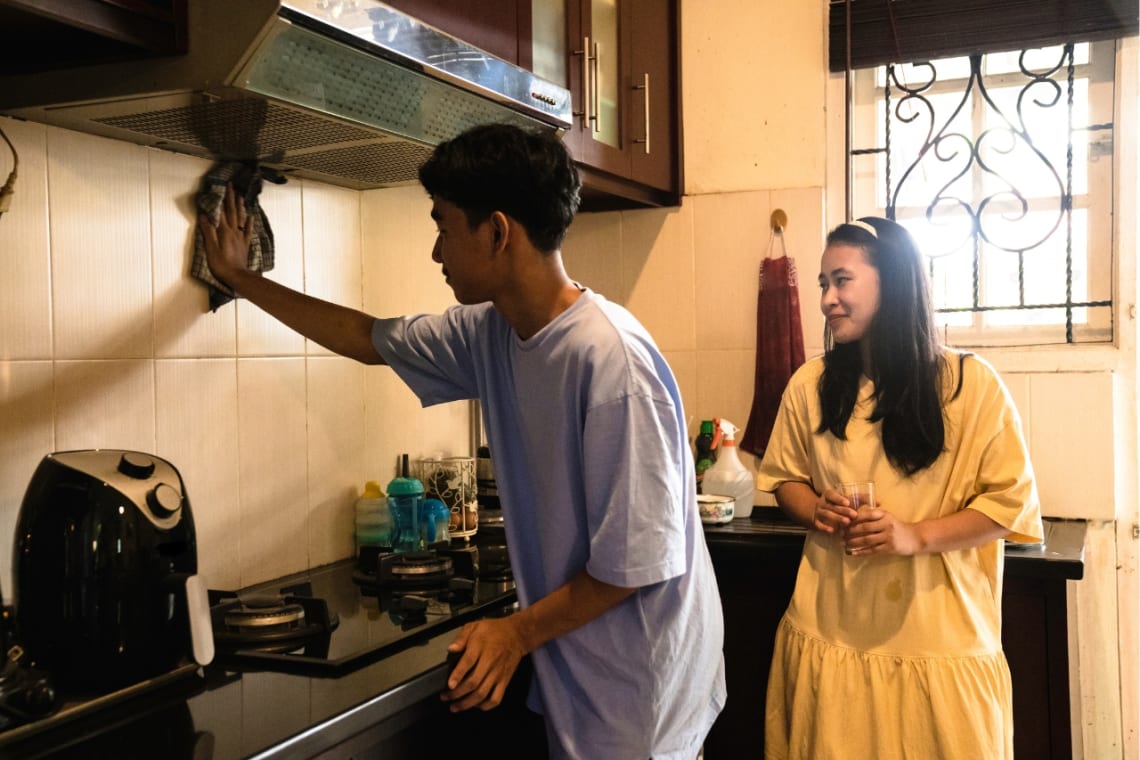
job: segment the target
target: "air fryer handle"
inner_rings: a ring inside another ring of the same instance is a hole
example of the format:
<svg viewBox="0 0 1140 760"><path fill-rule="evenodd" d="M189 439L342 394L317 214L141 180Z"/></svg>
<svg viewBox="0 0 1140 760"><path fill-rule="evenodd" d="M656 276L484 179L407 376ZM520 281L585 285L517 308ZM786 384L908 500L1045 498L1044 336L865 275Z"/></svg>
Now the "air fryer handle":
<svg viewBox="0 0 1140 760"><path fill-rule="evenodd" d="M213 661L215 651L213 633L206 587L197 574L185 576L185 593L190 631L192 655L195 662L200 665L206 665Z"/></svg>

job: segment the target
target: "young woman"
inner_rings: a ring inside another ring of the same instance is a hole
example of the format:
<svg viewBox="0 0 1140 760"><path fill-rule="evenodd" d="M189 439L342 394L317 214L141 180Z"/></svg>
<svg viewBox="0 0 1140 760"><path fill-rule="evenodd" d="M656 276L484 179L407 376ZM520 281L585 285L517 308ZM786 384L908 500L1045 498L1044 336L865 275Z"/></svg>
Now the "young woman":
<svg viewBox="0 0 1140 760"><path fill-rule="evenodd" d="M808 362L790 379L758 477L758 488L775 493L782 510L809 529L793 596L780 626L768 685L765 754L767 760L850 758L1013 758L1011 682L1001 643L1003 540L1035 542L1043 536L1035 482L1017 412L996 371L979 357L942 347L937 340L922 258L907 230L889 220L870 217L838 226L828 237L820 271L821 308L826 319L825 354ZM855 511L840 490L840 483L874 482L875 505Z"/></svg>

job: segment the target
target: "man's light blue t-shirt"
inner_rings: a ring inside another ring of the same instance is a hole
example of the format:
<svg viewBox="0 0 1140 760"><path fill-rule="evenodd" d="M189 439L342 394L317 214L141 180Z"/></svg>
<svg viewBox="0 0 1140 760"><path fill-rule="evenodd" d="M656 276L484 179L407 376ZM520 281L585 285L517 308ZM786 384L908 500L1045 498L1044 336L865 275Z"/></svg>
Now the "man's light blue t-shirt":
<svg viewBox="0 0 1140 760"><path fill-rule="evenodd" d="M426 405L479 398L494 462L509 550L520 602L525 606L559 588L583 568L599 581L640 590L617 607L533 652L537 689L532 689L530 705L547 717L552 757L693 758L724 702L723 620L719 596L695 501L695 480L680 395L674 377L650 336L628 311L585 289L575 303L530 339L522 341L491 304L453 307L444 313L375 321L372 340L380 354Z"/></svg>

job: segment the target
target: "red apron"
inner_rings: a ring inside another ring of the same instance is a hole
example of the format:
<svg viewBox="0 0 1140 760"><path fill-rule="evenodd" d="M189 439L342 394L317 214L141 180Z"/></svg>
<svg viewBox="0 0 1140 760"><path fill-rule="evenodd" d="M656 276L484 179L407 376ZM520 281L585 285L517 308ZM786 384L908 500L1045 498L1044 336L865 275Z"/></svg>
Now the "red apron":
<svg viewBox="0 0 1140 760"><path fill-rule="evenodd" d="M780 404L782 393L790 377L805 361L795 262L785 254L778 258L766 257L761 264L757 310L757 342L753 404L743 438L738 443L740 448L758 457L763 457ZM782 233L773 233L782 239Z"/></svg>

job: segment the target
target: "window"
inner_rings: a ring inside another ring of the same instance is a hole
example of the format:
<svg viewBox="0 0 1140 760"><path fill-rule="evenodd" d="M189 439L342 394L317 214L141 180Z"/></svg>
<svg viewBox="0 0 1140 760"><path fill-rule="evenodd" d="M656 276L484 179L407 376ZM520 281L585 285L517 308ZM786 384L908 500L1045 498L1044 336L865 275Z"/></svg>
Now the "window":
<svg viewBox="0 0 1140 760"><path fill-rule="evenodd" d="M935 307L949 342L959 345L1018 345L1113 341L1113 120L1116 86L1116 43L1105 41L951 57L911 64L888 64L852 71L850 119L850 205L856 215L877 214L893 218L911 230L928 261Z"/></svg>

